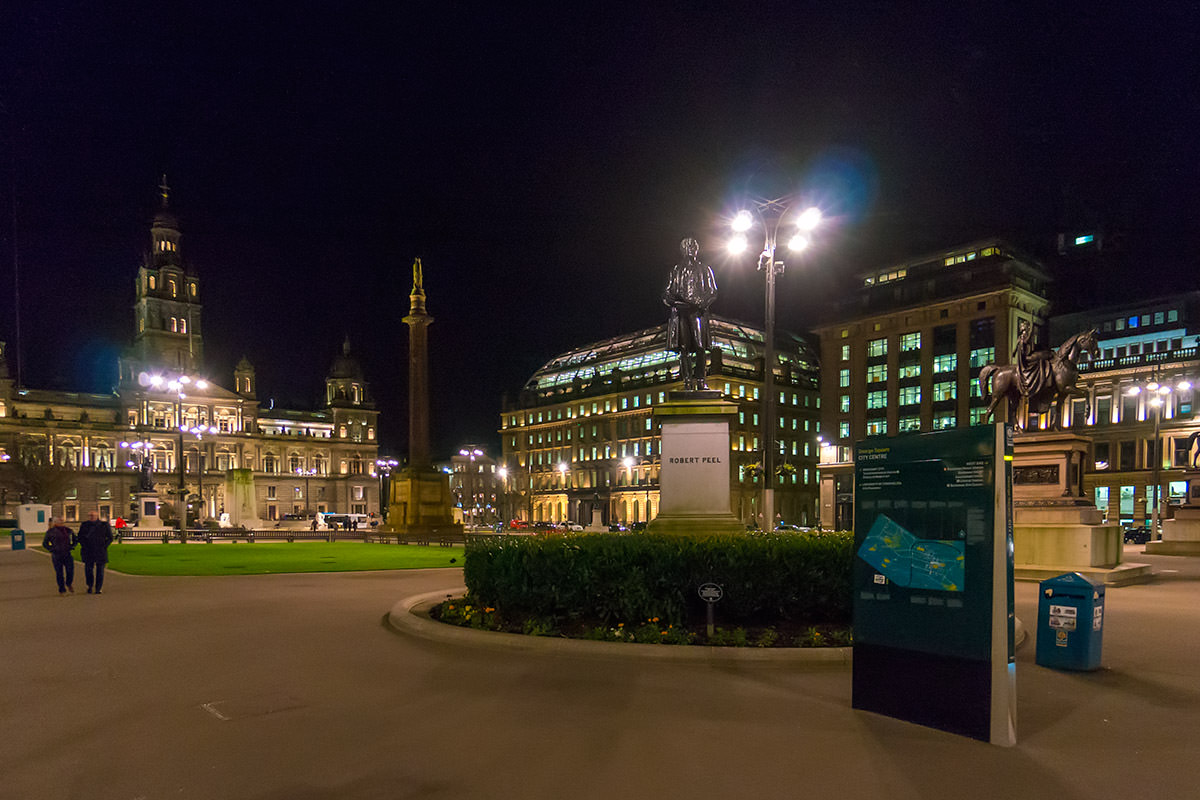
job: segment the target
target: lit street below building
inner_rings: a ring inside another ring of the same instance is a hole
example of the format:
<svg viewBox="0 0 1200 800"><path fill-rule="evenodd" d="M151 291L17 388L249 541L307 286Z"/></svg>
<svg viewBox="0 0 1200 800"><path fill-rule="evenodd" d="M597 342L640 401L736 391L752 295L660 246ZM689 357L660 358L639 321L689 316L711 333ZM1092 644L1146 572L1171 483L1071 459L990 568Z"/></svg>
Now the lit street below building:
<svg viewBox="0 0 1200 800"><path fill-rule="evenodd" d="M0 711L5 798L264 798L298 800L370 798L865 797L894 799L939 797L1126 798L1150 792L1165 799L1195 795L1193 732L1200 728L1200 638L1200 559L1146 556L1131 545L1125 558L1153 564L1159 575L1152 584L1108 590L1102 671L1074 674L1037 667L1032 638L1018 650L1018 745L1008 750L850 709L850 668L728 659L724 653L694 664L639 657L636 645L613 645L611 655L558 655L534 646L508 649L424 640L390 630L381 621L398 599L459 584L459 570L262 576L239 578L145 578L110 573L103 596L56 595L49 558L37 552L0 550L0 623L5 685ZM1038 587L1021 582L1016 589L1018 615L1034 634ZM900 691L937 692L937 686L911 686Z"/></svg>

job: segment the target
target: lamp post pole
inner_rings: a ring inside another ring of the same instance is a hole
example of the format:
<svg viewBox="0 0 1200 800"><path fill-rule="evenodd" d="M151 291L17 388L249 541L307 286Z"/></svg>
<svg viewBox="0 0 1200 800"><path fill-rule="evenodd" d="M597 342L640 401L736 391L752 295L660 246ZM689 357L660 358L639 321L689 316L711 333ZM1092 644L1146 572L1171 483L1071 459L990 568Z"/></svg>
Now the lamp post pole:
<svg viewBox="0 0 1200 800"><path fill-rule="evenodd" d="M764 483L762 504L763 530L773 530L775 513L776 412L774 371L775 367L775 297L776 277L784 271L786 262L776 259L778 230L784 220L793 221L790 213L798 198L792 194L771 200L756 200L752 205L754 210L743 209L733 218L732 227L737 235L729 241L729 251L734 254L744 251L748 244L743 234L757 224L761 225L764 235L764 244L758 260L758 270L765 272L764 358L762 412L764 421L762 446ZM810 207L793 217L798 230L788 243L788 248L793 251L804 250L809 244L808 233L820 223L821 214L818 208Z"/></svg>
<svg viewBox="0 0 1200 800"><path fill-rule="evenodd" d="M380 497L379 501L380 509L380 515L385 523L387 520L387 513L389 505L387 494L390 484L390 475L392 471L399 463L396 459L377 459L375 462L380 481Z"/></svg>

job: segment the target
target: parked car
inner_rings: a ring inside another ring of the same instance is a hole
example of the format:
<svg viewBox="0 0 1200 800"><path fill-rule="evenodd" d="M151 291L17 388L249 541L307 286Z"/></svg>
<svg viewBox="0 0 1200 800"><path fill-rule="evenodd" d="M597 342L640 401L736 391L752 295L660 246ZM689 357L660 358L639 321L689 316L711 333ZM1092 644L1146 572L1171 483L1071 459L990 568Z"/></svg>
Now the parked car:
<svg viewBox="0 0 1200 800"><path fill-rule="evenodd" d="M613 523L608 526L608 530L611 532L622 532L626 530L626 526L622 524L618 523Z"/></svg>
<svg viewBox="0 0 1200 800"><path fill-rule="evenodd" d="M569 521L562 524L562 529L573 532L582 532L584 529L582 525L578 523Z"/></svg>
<svg viewBox="0 0 1200 800"><path fill-rule="evenodd" d="M512 530L527 530L530 526L527 521L519 519L513 519L508 523L508 528Z"/></svg>
<svg viewBox="0 0 1200 800"><path fill-rule="evenodd" d="M1151 537L1150 529L1145 526L1132 526L1124 529L1123 536L1125 544L1144 544L1150 541Z"/></svg>
<svg viewBox="0 0 1200 800"><path fill-rule="evenodd" d="M645 521L639 521L631 524L628 529L633 532L645 532L647 524Z"/></svg>

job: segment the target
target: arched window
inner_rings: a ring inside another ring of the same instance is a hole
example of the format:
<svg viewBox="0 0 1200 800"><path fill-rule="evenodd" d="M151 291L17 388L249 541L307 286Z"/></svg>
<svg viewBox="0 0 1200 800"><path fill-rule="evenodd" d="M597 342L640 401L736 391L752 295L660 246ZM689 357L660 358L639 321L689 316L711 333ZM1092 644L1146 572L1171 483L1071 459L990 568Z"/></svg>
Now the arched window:
<svg viewBox="0 0 1200 800"><path fill-rule="evenodd" d="M150 275L148 278L148 286L150 290L155 290L157 281L156 280L156 276Z"/></svg>

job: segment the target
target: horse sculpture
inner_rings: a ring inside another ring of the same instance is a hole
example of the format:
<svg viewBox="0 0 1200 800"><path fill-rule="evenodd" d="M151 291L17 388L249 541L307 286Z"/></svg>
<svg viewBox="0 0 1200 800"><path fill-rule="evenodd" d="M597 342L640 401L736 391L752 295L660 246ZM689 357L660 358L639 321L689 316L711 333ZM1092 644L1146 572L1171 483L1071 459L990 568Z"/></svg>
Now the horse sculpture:
<svg viewBox="0 0 1200 800"><path fill-rule="evenodd" d="M986 414L991 417L1002 400L1007 400L1008 420L1023 430L1027 414L1018 421L1017 414L1022 397L1026 399L1028 413L1040 414L1049 412L1051 429L1061 429L1063 405L1073 396L1082 396L1082 392L1076 390L1079 357L1085 352L1091 357L1098 355L1097 332L1094 328L1072 336L1052 353L1045 351L1036 355L1050 363L1045 378L1035 386L1027 387L1029 394L1025 394L1022 390L1015 365L984 365L978 379L982 394L990 399Z"/></svg>

